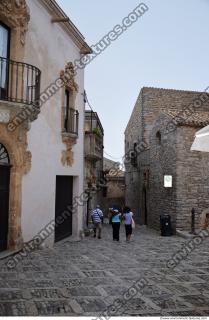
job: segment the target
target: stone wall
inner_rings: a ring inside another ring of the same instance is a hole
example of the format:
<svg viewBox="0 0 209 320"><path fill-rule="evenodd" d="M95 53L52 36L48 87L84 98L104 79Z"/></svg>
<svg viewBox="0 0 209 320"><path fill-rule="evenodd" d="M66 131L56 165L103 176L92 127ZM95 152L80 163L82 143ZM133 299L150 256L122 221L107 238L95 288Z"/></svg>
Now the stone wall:
<svg viewBox="0 0 209 320"><path fill-rule="evenodd" d="M124 207L125 205L125 177L123 176L118 176L113 177L108 175L106 176L107 182L106 184L107 190L106 196L103 196L102 201L102 208L106 217L108 216L109 210L112 206L116 206L120 208Z"/></svg>
<svg viewBox="0 0 209 320"><path fill-rule="evenodd" d="M209 100L206 96L204 103L199 103L201 92L196 92L149 88L143 88L140 93L125 132L125 150L126 154L133 149L136 142L145 141L147 146L145 150L137 153L137 165L133 166L130 161L126 165L126 203L130 205L136 214L136 221L154 228L159 229L160 225L160 215L167 213L171 215L173 227L183 229L189 229L191 220L190 213L193 206L201 212L204 208L208 207L208 191L207 182L203 181L202 174L203 171L208 171L208 164L209 156L196 152L193 155L190 149L194 136L199 127L179 126L172 125L173 131L166 130L172 119L165 113L169 112L180 113L180 117L187 118L187 109L192 106L195 111L203 111L205 112L209 110ZM173 188L164 188L164 175L173 175ZM147 220L145 216L145 204L147 208ZM158 131L161 135L161 141L159 141Z"/></svg>
<svg viewBox="0 0 209 320"><path fill-rule="evenodd" d="M134 213L136 221L139 222L139 171L137 167L132 166L128 156L125 162L125 167L126 171L125 176L125 199L126 205L128 205ZM128 154L130 150L133 150L134 143L138 143L139 139L142 134L142 118L141 114L142 110L142 94L141 91L137 100L130 119L125 131L125 154Z"/></svg>
<svg viewBox="0 0 209 320"><path fill-rule="evenodd" d="M168 134L165 132L166 124L168 119L165 115L161 114L155 124L152 130L150 137L150 160L149 158L150 166L149 176L148 193L148 226L159 229L160 225L160 216L164 214L169 214L171 217L173 227L175 230L176 224L176 162L177 158L176 149L176 131ZM171 175L173 178L173 184L172 188L164 188L164 175Z"/></svg>
<svg viewBox="0 0 209 320"><path fill-rule="evenodd" d="M176 207L177 217L177 224L178 228L186 230L190 229L191 219L191 212L192 208L195 208L196 216L196 227L199 227L200 219L200 215L204 209L209 208L209 154L201 152L195 151L191 151L190 149L193 142L195 133L197 132L197 128L182 126L178 127L177 142L177 151L178 155L177 166L177 203Z"/></svg>

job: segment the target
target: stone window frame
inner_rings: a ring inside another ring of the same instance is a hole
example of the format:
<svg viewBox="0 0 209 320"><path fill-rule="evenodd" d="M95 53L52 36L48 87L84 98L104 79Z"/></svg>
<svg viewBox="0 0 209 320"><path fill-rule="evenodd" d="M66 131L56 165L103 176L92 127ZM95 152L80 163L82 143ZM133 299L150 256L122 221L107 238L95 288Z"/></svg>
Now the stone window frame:
<svg viewBox="0 0 209 320"><path fill-rule="evenodd" d="M65 166L72 166L74 162L74 154L72 150L73 146L77 143L78 137L78 135L74 133L67 132L65 129L65 93L67 89L71 94L71 103L70 107L76 110L75 106L76 104L76 98L78 93L78 89L79 89L77 84L75 81L75 73L74 66L72 62L68 62L66 65L64 70L61 70L60 75L60 79L63 81L64 85L62 88L61 95L61 134L62 142L66 145L66 149L62 151L61 160L62 165Z"/></svg>
<svg viewBox="0 0 209 320"><path fill-rule="evenodd" d="M70 117L70 109L72 109L76 110L75 107L76 96L77 94L69 87L65 86L64 89L64 97L62 107L63 108L62 112L63 116L62 121L62 132L65 133L70 134L69 129L69 127L68 128L67 130L66 126L66 112L68 115L67 119L68 127L71 120ZM69 102L68 100L68 105L66 105L66 92L68 92L68 96ZM67 113L66 110L67 106L68 108Z"/></svg>
<svg viewBox="0 0 209 320"><path fill-rule="evenodd" d="M10 30L10 59L17 61L22 61L24 57L24 50L26 35L28 28L28 24L30 20L30 12L25 0L2 0L0 3L0 21L7 26Z"/></svg>
<svg viewBox="0 0 209 320"><path fill-rule="evenodd" d="M65 67L65 70L62 70L60 73L60 78L63 80L64 84L61 94L62 94L61 103L62 104L61 111L61 132L65 134L69 134L65 129L65 107L66 109L65 102L65 95L66 91L68 91L70 95L70 102L69 104L70 108L75 109L76 98L78 93L78 86L76 82L75 81L75 74L74 67L72 62L68 62Z"/></svg>

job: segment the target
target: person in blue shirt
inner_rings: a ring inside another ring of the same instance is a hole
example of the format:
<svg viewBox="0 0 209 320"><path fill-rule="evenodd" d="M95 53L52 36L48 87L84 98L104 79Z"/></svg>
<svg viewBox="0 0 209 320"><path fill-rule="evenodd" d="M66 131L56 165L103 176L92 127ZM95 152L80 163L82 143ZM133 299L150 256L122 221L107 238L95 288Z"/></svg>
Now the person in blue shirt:
<svg viewBox="0 0 209 320"><path fill-rule="evenodd" d="M112 220L111 218L113 233L113 241L119 241L120 224L121 220L121 214L118 209L113 209L111 210L112 212Z"/></svg>

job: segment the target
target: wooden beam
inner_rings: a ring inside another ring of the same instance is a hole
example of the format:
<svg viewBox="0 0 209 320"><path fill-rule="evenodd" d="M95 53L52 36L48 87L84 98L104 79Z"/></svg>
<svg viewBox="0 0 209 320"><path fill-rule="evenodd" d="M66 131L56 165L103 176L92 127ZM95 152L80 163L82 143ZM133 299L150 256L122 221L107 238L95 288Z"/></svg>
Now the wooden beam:
<svg viewBox="0 0 209 320"><path fill-rule="evenodd" d="M69 22L69 18L67 17L68 18L58 17L53 17L51 20L52 23L58 23L65 22Z"/></svg>

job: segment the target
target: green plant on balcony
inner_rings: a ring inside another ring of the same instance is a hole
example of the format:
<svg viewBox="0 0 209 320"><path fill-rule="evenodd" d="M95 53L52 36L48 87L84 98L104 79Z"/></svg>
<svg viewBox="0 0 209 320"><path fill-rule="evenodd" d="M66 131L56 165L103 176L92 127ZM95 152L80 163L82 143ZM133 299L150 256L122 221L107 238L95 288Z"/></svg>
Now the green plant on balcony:
<svg viewBox="0 0 209 320"><path fill-rule="evenodd" d="M102 137L102 133L99 127L97 127L93 129L92 132L97 136L100 138Z"/></svg>

